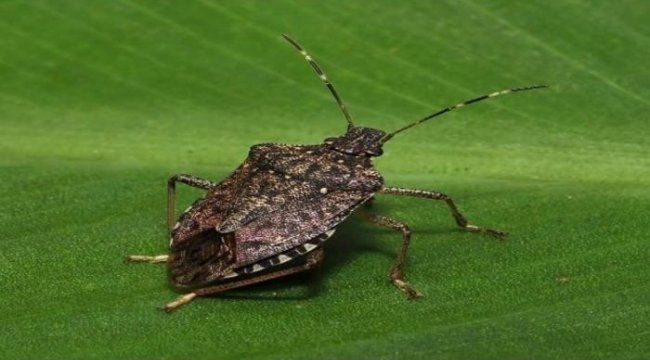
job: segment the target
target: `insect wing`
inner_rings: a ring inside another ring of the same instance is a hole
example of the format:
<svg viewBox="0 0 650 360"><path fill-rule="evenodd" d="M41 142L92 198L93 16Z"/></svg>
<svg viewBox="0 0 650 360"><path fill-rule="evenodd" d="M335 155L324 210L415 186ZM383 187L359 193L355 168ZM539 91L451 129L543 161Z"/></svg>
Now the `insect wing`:
<svg viewBox="0 0 650 360"><path fill-rule="evenodd" d="M367 193L343 191L335 191L326 195L314 202L308 201L300 207L285 209L279 209L268 214L255 219L243 226L235 232L235 242L237 257L237 265L242 266L251 264L301 245L334 227L344 220L353 210L373 195Z"/></svg>
<svg viewBox="0 0 650 360"><path fill-rule="evenodd" d="M171 279L179 286L195 286L222 278L236 270L268 260L304 245L330 231L347 217L350 213L374 194L382 185L381 176L368 164L345 158L321 146L297 146L267 144L254 146L245 162L232 174L209 192L182 215L178 227L172 232L172 255L170 265Z"/></svg>

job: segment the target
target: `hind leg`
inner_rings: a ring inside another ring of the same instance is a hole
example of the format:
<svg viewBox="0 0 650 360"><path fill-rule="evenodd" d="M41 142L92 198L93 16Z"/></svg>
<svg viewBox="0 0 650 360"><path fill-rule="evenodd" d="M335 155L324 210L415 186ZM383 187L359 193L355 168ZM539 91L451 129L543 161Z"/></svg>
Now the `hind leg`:
<svg viewBox="0 0 650 360"><path fill-rule="evenodd" d="M175 310L179 307L191 301L198 296L206 296L221 293L229 290L246 286L297 273L305 271L316 267L322 263L324 256L323 248L319 248L305 255L306 258L304 263L299 265L256 276L242 280L200 288L179 297L175 300L163 306L162 311L171 312Z"/></svg>

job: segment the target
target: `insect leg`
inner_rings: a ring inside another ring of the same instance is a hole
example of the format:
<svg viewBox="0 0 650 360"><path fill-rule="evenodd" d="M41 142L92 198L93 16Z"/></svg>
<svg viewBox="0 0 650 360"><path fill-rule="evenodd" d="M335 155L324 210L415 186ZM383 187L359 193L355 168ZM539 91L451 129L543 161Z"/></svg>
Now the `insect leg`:
<svg viewBox="0 0 650 360"><path fill-rule="evenodd" d="M443 201L447 204L457 225L462 228L472 232L489 235L503 240L508 234L505 232L500 230L484 228L471 224L459 210L452 199L448 195L438 192L413 189L409 189L394 187L384 187L379 191L386 194L400 195Z"/></svg>
<svg viewBox="0 0 650 360"><path fill-rule="evenodd" d="M418 292L409 284L404 279L403 273L408 249L410 242L410 237L411 233L408 226L394 219L385 216L363 212L359 212L362 217L367 220L378 225L386 227L401 232L403 237L401 249L396 261L391 270L389 276L393 284L407 295L409 299L413 299L423 296Z"/></svg>
<svg viewBox="0 0 650 360"><path fill-rule="evenodd" d="M229 290L246 286L297 273L311 269L321 264L324 257L324 252L322 248L318 248L305 255L305 263L295 266L260 275L254 277L222 284L197 289L192 292L181 296L174 301L165 305L162 309L167 312L172 312L182 305L186 304L198 296L205 296L224 292Z"/></svg>
<svg viewBox="0 0 650 360"><path fill-rule="evenodd" d="M171 231L173 227L175 220L175 198L176 182L183 183L190 186L202 189L208 189L217 185L209 180L199 178L194 176L183 174L178 174L171 177L168 181L168 193L167 216L167 223L169 231Z"/></svg>
<svg viewBox="0 0 650 360"><path fill-rule="evenodd" d="M175 196L176 182L180 182L195 187L203 189L208 189L211 187L217 185L210 181L189 175L182 174L178 174L171 177L168 181L168 195L167 218L168 229L171 231L174 223L175 201ZM126 262L132 262L161 263L167 263L168 259L168 255L158 255L154 256L140 255L128 255L125 259Z"/></svg>
<svg viewBox="0 0 650 360"><path fill-rule="evenodd" d="M145 262L153 264L156 263L166 263L168 260L168 255L147 256L145 255L128 255L130 256L126 256L125 262Z"/></svg>

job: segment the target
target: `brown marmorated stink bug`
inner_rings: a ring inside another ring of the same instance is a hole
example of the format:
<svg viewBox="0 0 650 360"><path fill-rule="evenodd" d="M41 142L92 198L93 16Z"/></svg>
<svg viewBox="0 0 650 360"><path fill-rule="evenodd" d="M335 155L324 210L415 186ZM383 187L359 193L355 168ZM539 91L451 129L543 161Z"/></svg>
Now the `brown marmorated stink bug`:
<svg viewBox="0 0 650 360"><path fill-rule="evenodd" d="M318 266L323 260L323 242L331 237L338 225L377 193L408 196L445 202L458 226L468 231L504 238L507 234L502 231L479 227L468 222L448 195L438 192L385 186L382 177L372 164L372 158L382 155L382 145L397 134L442 114L480 101L509 93L544 88L544 84L510 89L491 93L445 108L390 133L377 129L355 126L343 102L321 68L302 46L287 35L282 36L301 53L332 94L348 124L346 134L326 139L321 145L260 144L252 146L246 160L229 176L218 183L188 175L181 174L171 177L168 182L167 223L171 234L170 255L151 256L133 255L126 258L131 262L167 263L171 281L176 288L188 292L162 308L169 312L199 296L206 296L304 271ZM403 238L400 252L389 274L391 282L411 299L421 296L404 278L404 267L410 240L410 231L407 225L386 216L361 212L364 218L374 223L400 232ZM199 199L181 215L179 221L174 223L176 182L206 190L205 196Z"/></svg>

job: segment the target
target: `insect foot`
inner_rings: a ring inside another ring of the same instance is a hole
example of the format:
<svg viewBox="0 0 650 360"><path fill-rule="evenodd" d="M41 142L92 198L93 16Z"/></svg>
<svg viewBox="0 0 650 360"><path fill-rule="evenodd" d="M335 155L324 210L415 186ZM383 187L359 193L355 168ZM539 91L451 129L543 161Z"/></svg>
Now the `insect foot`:
<svg viewBox="0 0 650 360"><path fill-rule="evenodd" d="M470 224L466 224L464 227L469 231L478 233L494 237L500 240L504 240L508 237L508 233L504 231L495 229L482 228L475 225Z"/></svg>
<svg viewBox="0 0 650 360"><path fill-rule="evenodd" d="M496 91L446 107L390 132L368 127L357 126L330 79L314 58L297 42L288 36L282 35L307 62L334 99L347 124L345 132L312 145L299 145L268 143L253 145L243 163L236 167L230 175L220 181L213 181L186 174L173 175L167 182L167 223L169 231L169 255L152 256L134 255L125 258L129 262L166 263L172 286L188 292L161 308L168 313L197 298L215 294L313 269L322 263L324 254L323 244L343 221L355 212L368 210L376 194L398 195L438 201L447 205L457 226L467 231L505 238L506 232L478 227L468 222L449 195L434 191L384 186L384 178L373 165L373 158L383 155L383 145L400 133L445 114L498 96L544 88L544 84ZM392 284L412 299L422 296L404 280L404 271L412 232L405 223L383 215L368 214L364 217L373 223L391 229L402 236L401 246L389 275ZM198 199L178 217L176 213L176 187L179 183L205 191L204 195Z"/></svg>
<svg viewBox="0 0 650 360"><path fill-rule="evenodd" d="M423 295L415 289L409 284L400 278L398 278L391 276L391 279L393 283L396 287L402 291L407 295L408 299L413 300L419 298L421 298Z"/></svg>

